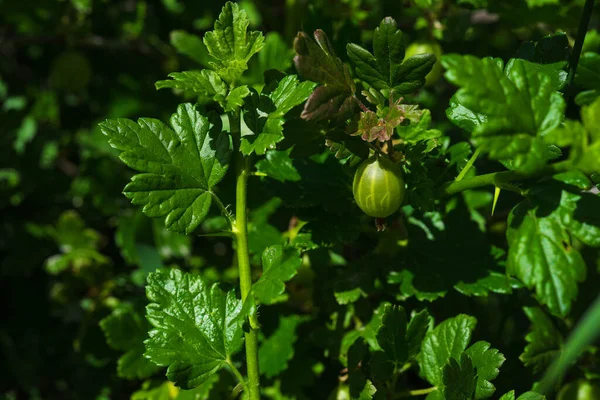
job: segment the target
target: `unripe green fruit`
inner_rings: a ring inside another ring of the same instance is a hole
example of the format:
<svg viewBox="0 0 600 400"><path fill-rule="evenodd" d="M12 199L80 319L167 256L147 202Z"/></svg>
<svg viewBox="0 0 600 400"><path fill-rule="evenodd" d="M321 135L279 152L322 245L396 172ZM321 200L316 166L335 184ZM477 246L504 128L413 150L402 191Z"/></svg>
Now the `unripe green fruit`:
<svg viewBox="0 0 600 400"><path fill-rule="evenodd" d="M589 382L584 380L580 380L575 382L572 382L562 387L558 394L557 399L560 400L600 400L600 387Z"/></svg>
<svg viewBox="0 0 600 400"><path fill-rule="evenodd" d="M427 74L426 79L425 87L428 87L434 84L440 77L442 73L442 68L441 61L442 51L441 47L438 42L432 41L418 41L410 44L405 52L405 59L417 54L431 53L435 55L437 59L431 71Z"/></svg>
<svg viewBox="0 0 600 400"><path fill-rule="evenodd" d="M373 156L360 164L355 174L353 184L353 194L356 202L363 212L370 216L378 218L385 218L397 211L400 207L403 201L405 194L405 183L401 167L385 157Z"/></svg>

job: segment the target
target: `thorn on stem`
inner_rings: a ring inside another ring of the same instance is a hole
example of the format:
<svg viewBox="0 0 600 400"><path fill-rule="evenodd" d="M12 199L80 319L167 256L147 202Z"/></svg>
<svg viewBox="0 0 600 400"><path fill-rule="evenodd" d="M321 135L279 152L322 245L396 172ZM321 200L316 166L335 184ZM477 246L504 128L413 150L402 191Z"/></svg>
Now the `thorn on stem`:
<svg viewBox="0 0 600 400"><path fill-rule="evenodd" d="M493 216L500 193L501 190L500 187L496 186L495 187L493 202L491 214Z"/></svg>

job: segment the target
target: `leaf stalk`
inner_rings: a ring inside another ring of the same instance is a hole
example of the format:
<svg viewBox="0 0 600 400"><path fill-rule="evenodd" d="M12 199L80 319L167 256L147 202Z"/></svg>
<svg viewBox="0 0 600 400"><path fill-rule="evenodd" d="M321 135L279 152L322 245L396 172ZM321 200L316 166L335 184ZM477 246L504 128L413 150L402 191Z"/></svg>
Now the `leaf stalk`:
<svg viewBox="0 0 600 400"><path fill-rule="evenodd" d="M235 377L237 378L239 382L243 387L244 389L247 388L247 383L238 369L236 368L231 360L227 360L227 364L230 369Z"/></svg>
<svg viewBox="0 0 600 400"><path fill-rule="evenodd" d="M230 228L232 228L235 222L232 214L227 208L216 194L212 191L210 191L211 196L212 195L213 199L225 218L227 219Z"/></svg>

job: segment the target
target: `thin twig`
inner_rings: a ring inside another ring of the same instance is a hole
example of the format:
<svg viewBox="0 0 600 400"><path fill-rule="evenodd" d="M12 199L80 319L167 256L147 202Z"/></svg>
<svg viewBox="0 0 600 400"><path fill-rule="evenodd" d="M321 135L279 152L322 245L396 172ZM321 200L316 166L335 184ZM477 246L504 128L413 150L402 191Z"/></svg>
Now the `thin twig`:
<svg viewBox="0 0 600 400"><path fill-rule="evenodd" d="M567 96L571 96L573 89L574 79L587 31L593 8L594 0L586 0L580 19L578 30L569 64L569 70L567 92Z"/></svg>
<svg viewBox="0 0 600 400"><path fill-rule="evenodd" d="M547 175L553 175L557 173L564 172L570 169L573 164L569 161L561 161L547 166L540 170L530 174L526 174L515 171L504 171L475 176L475 177L464 179L460 181L451 182L443 186L440 190L441 197L458 193L463 191L491 185L500 187L504 189L510 190L507 183L520 180L535 178Z"/></svg>

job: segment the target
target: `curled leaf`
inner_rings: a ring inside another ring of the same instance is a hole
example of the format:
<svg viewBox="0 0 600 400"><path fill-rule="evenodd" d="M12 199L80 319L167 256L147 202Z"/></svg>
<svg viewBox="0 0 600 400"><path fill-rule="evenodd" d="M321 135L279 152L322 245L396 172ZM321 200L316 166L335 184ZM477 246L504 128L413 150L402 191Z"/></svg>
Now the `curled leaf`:
<svg viewBox="0 0 600 400"><path fill-rule="evenodd" d="M358 104L354 95L356 89L348 68L337 56L325 33L321 29L314 32L314 41L305 32L300 32L293 43L296 54L294 61L296 68L301 76L312 81L326 85L316 89L306 103L301 117L308 120L322 120L333 119L342 120L351 116L356 109Z"/></svg>

